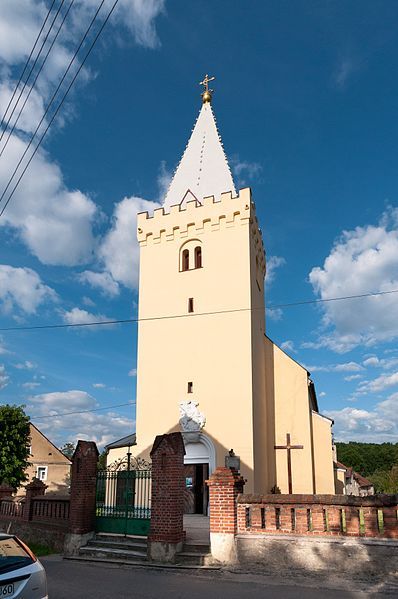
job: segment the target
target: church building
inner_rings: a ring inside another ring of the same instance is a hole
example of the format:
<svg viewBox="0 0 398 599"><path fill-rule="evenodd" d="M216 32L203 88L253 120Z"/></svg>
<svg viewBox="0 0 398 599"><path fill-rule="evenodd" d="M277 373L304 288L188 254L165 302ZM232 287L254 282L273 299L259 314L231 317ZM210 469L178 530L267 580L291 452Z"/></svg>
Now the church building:
<svg viewBox="0 0 398 599"><path fill-rule="evenodd" d="M314 385L307 370L267 337L264 287L266 260L261 230L256 215L255 201L249 188L236 190L212 110L212 91L206 74L200 113L162 205L152 214L142 213L137 216L137 234L140 252L136 438L131 451L133 456L147 460L156 435L180 430L184 437L187 496L191 502L188 511L206 514L207 492L204 482L218 465L237 465L246 481L245 493L335 493L332 444L332 421L320 414ZM126 448L117 443L108 449L108 464L126 456Z"/></svg>

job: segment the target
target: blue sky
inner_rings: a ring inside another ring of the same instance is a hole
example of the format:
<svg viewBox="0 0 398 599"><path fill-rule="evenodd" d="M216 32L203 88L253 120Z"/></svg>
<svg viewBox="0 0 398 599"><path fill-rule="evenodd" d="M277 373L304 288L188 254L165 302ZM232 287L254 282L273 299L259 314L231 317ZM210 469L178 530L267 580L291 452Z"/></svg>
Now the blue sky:
<svg viewBox="0 0 398 599"><path fill-rule="evenodd" d="M398 289L398 210L397 127L398 9L396 2L239 1L121 0L64 107L0 221L0 327L135 317L137 308L138 247L135 238L135 213L161 202L166 185L181 155L200 108L199 81L207 71L216 76L213 107L237 186L251 186L266 246L269 269L266 296L268 305ZM86 437L102 444L129 433L134 427L136 328L135 324L91 329L0 333L0 397L3 402L25 404L35 423L58 444ZM270 337L310 370L316 385L321 411L334 418L337 440L398 441L398 293L385 296L268 310L267 329ZM15 131L0 160L0 182L2 190L97 5L97 0L76 1ZM3 0L0 7L0 110L2 114L48 8L44 0ZM110 406L106 410L49 418L59 412L80 412Z"/></svg>

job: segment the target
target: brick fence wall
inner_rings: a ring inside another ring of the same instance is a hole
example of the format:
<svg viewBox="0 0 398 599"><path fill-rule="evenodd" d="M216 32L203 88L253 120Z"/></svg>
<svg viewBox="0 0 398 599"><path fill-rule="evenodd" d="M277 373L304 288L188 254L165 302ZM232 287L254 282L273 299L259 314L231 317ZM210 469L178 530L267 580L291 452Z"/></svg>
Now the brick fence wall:
<svg viewBox="0 0 398 599"><path fill-rule="evenodd" d="M256 534L289 534L327 536L372 537L398 539L398 495L382 495L363 497L336 495L250 495L240 494L237 498L236 507L239 533Z"/></svg>
<svg viewBox="0 0 398 599"><path fill-rule="evenodd" d="M336 495L259 495L242 494L244 482L237 471L219 466L213 473L208 481L210 500L210 531L212 535L247 534L290 534L313 536L317 535L324 536L375 537L389 539L398 539L398 495L380 495L363 497Z"/></svg>

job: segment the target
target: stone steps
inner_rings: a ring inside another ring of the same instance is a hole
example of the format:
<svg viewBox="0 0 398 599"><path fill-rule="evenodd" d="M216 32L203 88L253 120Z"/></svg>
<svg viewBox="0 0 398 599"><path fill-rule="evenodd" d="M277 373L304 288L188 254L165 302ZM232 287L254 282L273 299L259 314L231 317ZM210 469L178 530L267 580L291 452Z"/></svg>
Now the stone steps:
<svg viewBox="0 0 398 599"><path fill-rule="evenodd" d="M103 533L98 533L94 538L90 540L86 546L80 548L79 553L74 559L79 559L83 561L96 561L129 565L167 566L164 564L156 564L147 560L147 538L139 536L122 536ZM205 542L188 540L184 545L182 551L176 557L176 564L170 564L170 567L205 568L215 568L219 567L214 561L211 556L209 543Z"/></svg>

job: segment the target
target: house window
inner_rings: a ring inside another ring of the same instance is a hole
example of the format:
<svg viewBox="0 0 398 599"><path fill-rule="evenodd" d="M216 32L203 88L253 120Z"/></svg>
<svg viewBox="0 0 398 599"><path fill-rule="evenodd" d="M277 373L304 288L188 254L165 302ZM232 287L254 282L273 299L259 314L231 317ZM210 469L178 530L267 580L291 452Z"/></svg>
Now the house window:
<svg viewBox="0 0 398 599"><path fill-rule="evenodd" d="M36 478L37 478L41 481L46 481L47 479L47 475L48 467L46 466L38 466L37 469L36 474Z"/></svg>
<svg viewBox="0 0 398 599"><path fill-rule="evenodd" d="M188 301L188 311L189 313L193 313L194 311L194 300L193 298L189 298Z"/></svg>
<svg viewBox="0 0 398 599"><path fill-rule="evenodd" d="M188 382L188 387L187 389L188 393L193 393L193 382Z"/></svg>
<svg viewBox="0 0 398 599"><path fill-rule="evenodd" d="M200 246L196 246L198 247L195 247L195 268L201 268L202 266L202 250Z"/></svg>
<svg viewBox="0 0 398 599"><path fill-rule="evenodd" d="M185 271L189 270L189 250L187 249L185 249L182 254L182 270Z"/></svg>

